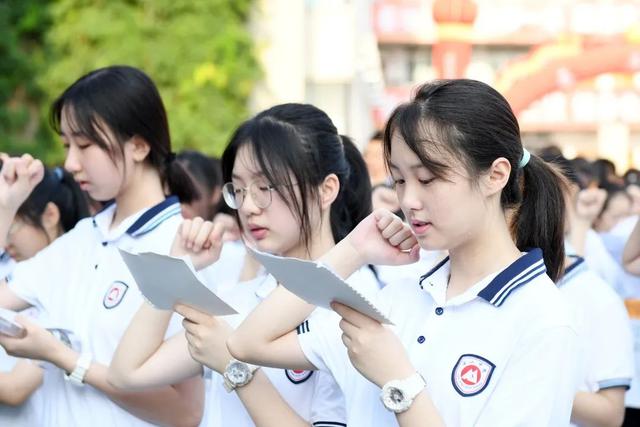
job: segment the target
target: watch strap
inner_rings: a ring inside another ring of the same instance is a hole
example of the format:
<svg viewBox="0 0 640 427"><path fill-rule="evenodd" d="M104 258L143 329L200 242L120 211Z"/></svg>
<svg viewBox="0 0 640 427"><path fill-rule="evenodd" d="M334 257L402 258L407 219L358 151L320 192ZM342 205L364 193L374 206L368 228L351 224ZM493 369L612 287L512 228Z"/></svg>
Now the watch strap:
<svg viewBox="0 0 640 427"><path fill-rule="evenodd" d="M78 359L75 367L73 371L69 374L65 374L65 379L69 381L75 385L80 386L84 385L84 378L92 362L93 355L89 353L82 353Z"/></svg>

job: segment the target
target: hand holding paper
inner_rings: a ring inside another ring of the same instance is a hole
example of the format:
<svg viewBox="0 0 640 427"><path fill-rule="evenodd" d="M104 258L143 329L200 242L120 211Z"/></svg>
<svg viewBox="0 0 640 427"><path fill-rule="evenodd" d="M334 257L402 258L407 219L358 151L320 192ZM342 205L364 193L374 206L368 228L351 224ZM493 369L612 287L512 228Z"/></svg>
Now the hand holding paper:
<svg viewBox="0 0 640 427"><path fill-rule="evenodd" d="M199 281L194 272L183 259L152 253L133 254L120 249L120 254L133 276L141 292L147 300L157 308L164 310L172 310L175 305L179 303L191 306L210 314L218 316L237 314L235 310Z"/></svg>
<svg viewBox="0 0 640 427"><path fill-rule="evenodd" d="M280 257L261 252L253 248L247 248L255 257L278 281L282 285L291 292L311 304L325 308L331 309L331 302L336 301L348 306L382 323L389 324L393 323L372 302L343 280L325 266L319 263L294 258Z"/></svg>

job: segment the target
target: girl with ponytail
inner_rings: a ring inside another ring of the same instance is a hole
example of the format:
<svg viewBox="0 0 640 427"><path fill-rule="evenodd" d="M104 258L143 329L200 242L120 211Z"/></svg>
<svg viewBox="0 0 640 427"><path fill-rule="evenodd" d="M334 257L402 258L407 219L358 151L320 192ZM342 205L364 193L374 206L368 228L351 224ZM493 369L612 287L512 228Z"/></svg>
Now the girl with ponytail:
<svg viewBox="0 0 640 427"><path fill-rule="evenodd" d="M303 104L285 104L273 107L246 121L236 130L222 156L224 200L235 212L245 239L262 252L315 260L351 232L371 211L371 187L363 158L349 138L339 135L330 118L318 108ZM145 304L138 312L121 343L110 370L110 380L120 387L139 388L168 383L187 376L213 370L212 381L205 417L209 425L220 426L337 426L344 425L344 406L342 394L329 374L302 369L294 364L277 369L258 369L233 359L227 350L226 339L247 314L278 286L273 276L261 274L254 280L236 283L225 294L220 291L220 283L211 283L240 312L239 316L222 320L188 307L178 306L175 311L184 316L185 332L164 341L165 328L171 315ZM224 229L218 224L198 218L184 221L174 243L173 255L190 255L196 268L225 268L225 259L218 259ZM362 268L351 278L362 292L372 294L378 291L377 279L370 269ZM215 278L204 269L205 276Z"/></svg>
<svg viewBox="0 0 640 427"><path fill-rule="evenodd" d="M395 327L387 327L349 307L334 302L334 313L318 309L306 320L313 308L280 287L255 310L227 341L231 353L242 361L270 366L293 366L331 372L345 394L349 425L371 427L444 425L513 426L568 425L579 365L574 325L554 281L561 277L564 259L563 242L564 212L562 175L522 148L517 120L505 99L487 84L470 80L445 80L421 85L412 100L397 107L386 125L383 150L407 224L386 210L375 211L320 259L344 278L366 264L401 264L417 260L418 248L449 251L449 257L421 277L402 283L391 283L379 292L378 301ZM304 321L305 333L296 333L296 326Z"/></svg>
<svg viewBox="0 0 640 427"><path fill-rule="evenodd" d="M112 66L92 71L76 80L54 102L51 109L51 124L62 140L66 151L65 168L79 185L92 199L109 204L93 217L84 219L31 258L17 264L7 286L0 287L0 307L17 311L33 306L45 315L54 328L72 331L80 344L72 348L57 338L41 325L19 316L17 321L23 325L25 332L21 337L0 336L0 344L12 356L48 361L59 380L47 387L36 426L148 426L153 424L195 426L201 421L204 391L202 379L197 377L136 393L119 390L107 382L107 369L120 338L143 299L117 250L168 252L177 229L181 222L179 198L188 196L193 189L186 174L173 160L167 115L158 90L150 77L138 69L126 66ZM38 201L20 210L25 197L42 180L42 187L58 187L53 200L59 200L61 209L79 195L63 190L60 186L71 177L67 174L44 174L42 163L28 155L18 158L4 158L0 178L0 246L5 247L7 234L11 234L12 220L15 216L36 222L43 206L46 215L47 207ZM73 224L63 222L61 228L68 230ZM176 320L171 329L177 331L180 326Z"/></svg>

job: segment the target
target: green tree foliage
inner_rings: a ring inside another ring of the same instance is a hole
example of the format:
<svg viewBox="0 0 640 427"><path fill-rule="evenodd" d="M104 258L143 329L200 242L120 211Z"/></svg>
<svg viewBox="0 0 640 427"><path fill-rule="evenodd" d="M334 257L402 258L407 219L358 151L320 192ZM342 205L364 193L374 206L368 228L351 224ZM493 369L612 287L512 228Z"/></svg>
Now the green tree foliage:
<svg viewBox="0 0 640 427"><path fill-rule="evenodd" d="M260 75L253 49L253 43L246 26L252 0L57 0L49 3L48 11L52 24L47 30L44 44L49 56L37 74L34 84L44 92L47 106L62 90L83 74L93 69L114 64L125 64L139 67L149 74L158 85L168 111L175 151L187 147L213 154L221 153L232 131L247 115L247 100L255 82Z"/></svg>
<svg viewBox="0 0 640 427"><path fill-rule="evenodd" d="M0 0L0 150L16 154L29 152L42 158L51 160L51 154L55 144L46 128L43 105L47 96L36 82L37 72L42 69L46 61L44 42L45 34L50 25L47 9L47 0Z"/></svg>

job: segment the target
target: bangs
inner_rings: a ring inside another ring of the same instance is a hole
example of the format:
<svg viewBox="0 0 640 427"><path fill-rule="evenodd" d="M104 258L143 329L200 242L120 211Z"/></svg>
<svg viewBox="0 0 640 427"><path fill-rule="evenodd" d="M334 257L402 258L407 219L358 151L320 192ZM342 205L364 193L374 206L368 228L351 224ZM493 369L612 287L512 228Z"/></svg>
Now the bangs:
<svg viewBox="0 0 640 427"><path fill-rule="evenodd" d="M390 164L393 137L400 137L416 155L424 166L435 176L439 178L445 178L451 169L454 160L464 161L457 147L462 145L464 137L453 124L443 122L434 117L429 117L422 106L413 102L398 106L388 120L384 133L384 157L388 169Z"/></svg>
<svg viewBox="0 0 640 427"><path fill-rule="evenodd" d="M63 134L61 123L64 118L69 128L70 136L81 136L94 143L109 154L112 159L117 152L114 148L122 145L117 142L126 140L127 136L118 135L114 129L108 128L102 119L96 114L94 109L91 104L90 96L81 96L73 91L64 94L53 103L50 115L50 124L54 131L60 135ZM115 140L109 138L110 133L114 136ZM122 154L122 147L120 147L120 154Z"/></svg>

